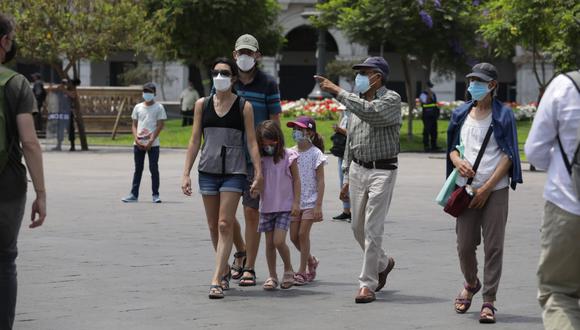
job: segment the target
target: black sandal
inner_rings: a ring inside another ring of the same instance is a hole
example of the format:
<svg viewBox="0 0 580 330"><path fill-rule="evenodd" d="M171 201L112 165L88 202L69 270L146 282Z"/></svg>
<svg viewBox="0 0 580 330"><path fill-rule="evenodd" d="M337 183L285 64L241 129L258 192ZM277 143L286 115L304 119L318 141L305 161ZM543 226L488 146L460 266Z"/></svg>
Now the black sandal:
<svg viewBox="0 0 580 330"><path fill-rule="evenodd" d="M243 271L243 273L249 273L252 275L248 276L242 276L239 283L239 286L245 287L248 286L255 286L256 284L256 277L255 272L253 269L249 268L244 268Z"/></svg>
<svg viewBox="0 0 580 330"><path fill-rule="evenodd" d="M222 287L219 285L211 285L210 288L208 297L210 298L208 299L223 299L224 297L224 295Z"/></svg>
<svg viewBox="0 0 580 330"><path fill-rule="evenodd" d="M235 280L237 280L241 278L243 274L243 268L245 267L246 261L246 252L244 251L241 251L234 253L234 261L231 266L231 278ZM241 266L236 264L236 259L238 259L239 258L243 258L242 260L242 264Z"/></svg>
<svg viewBox="0 0 580 330"><path fill-rule="evenodd" d="M232 278L231 271L227 271L229 272L221 278L221 284L220 282L221 287L224 291L230 289L230 279Z"/></svg>

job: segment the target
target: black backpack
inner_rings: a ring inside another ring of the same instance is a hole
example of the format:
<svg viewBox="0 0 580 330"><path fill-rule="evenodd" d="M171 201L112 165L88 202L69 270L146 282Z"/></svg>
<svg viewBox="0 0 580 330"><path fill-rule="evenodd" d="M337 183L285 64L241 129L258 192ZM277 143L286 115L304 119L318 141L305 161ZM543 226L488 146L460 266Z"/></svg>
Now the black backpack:
<svg viewBox="0 0 580 330"><path fill-rule="evenodd" d="M345 151L347 139L347 136L337 132L331 136L331 141L333 142L333 146L330 148L330 152L335 156L341 158L343 158Z"/></svg>

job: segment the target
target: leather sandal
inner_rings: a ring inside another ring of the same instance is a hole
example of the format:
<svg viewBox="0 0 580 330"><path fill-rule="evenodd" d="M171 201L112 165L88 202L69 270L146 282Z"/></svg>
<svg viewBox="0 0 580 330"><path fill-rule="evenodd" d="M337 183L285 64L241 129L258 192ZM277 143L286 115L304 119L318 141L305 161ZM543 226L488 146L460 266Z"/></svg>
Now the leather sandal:
<svg viewBox="0 0 580 330"><path fill-rule="evenodd" d="M246 252L244 251L241 251L234 253L234 260L231 266L231 278L235 280L237 280L241 278L243 274L243 268L245 267L246 261ZM240 258L244 258L242 260L242 264L241 266L237 264L236 265L236 260Z"/></svg>
<svg viewBox="0 0 580 330"><path fill-rule="evenodd" d="M224 297L224 295L222 287L219 285L211 285L210 288L208 297L210 298L208 299L223 299Z"/></svg>
<svg viewBox="0 0 580 330"><path fill-rule="evenodd" d="M491 303L484 303L481 308L479 322L485 324L491 324L496 323L495 314L497 310ZM484 309L488 309L491 310L491 313L487 312L484 312Z"/></svg>
<svg viewBox="0 0 580 330"><path fill-rule="evenodd" d="M460 314L464 314L468 311L470 307L472 302L473 296L479 292L482 286L481 282L477 278L477 283L475 287L471 287L466 283L464 283L464 286L465 290L472 294L471 298L465 298L461 296L462 292L459 293L459 295L455 300L455 311ZM465 307L462 309L460 308L456 305L462 305Z"/></svg>
<svg viewBox="0 0 580 330"><path fill-rule="evenodd" d="M244 273L249 273L252 275L248 276L242 276L238 285L244 287L249 286L255 286L256 284L256 277L255 272L253 269L249 268L245 268L241 271Z"/></svg>

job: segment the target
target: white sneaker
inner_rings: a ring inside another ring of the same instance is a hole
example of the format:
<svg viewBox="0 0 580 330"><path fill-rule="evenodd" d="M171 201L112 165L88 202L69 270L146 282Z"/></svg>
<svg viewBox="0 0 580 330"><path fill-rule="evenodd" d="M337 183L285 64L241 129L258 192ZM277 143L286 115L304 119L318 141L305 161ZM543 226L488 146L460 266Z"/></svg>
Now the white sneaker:
<svg viewBox="0 0 580 330"><path fill-rule="evenodd" d="M159 196L160 195L153 195L152 198L152 202L155 203L160 203L162 202Z"/></svg>
<svg viewBox="0 0 580 330"><path fill-rule="evenodd" d="M123 198L122 197L122 201L126 203L131 203L138 202L138 198L132 194L131 194L127 196Z"/></svg>

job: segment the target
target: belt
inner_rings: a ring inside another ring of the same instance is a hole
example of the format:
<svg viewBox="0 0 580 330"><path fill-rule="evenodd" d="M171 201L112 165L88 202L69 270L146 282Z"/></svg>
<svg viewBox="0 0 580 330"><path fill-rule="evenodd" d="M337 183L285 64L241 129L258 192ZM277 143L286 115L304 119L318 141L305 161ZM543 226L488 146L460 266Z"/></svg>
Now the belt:
<svg viewBox="0 0 580 330"><path fill-rule="evenodd" d="M359 165L368 169L375 169L396 170L397 166L398 158L396 157L393 158L385 159L367 162L364 162L353 157L353 161Z"/></svg>

